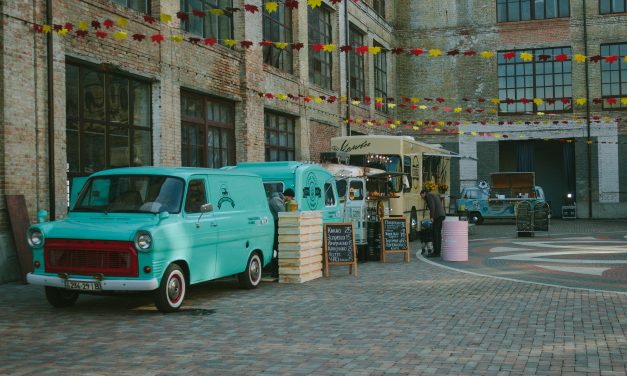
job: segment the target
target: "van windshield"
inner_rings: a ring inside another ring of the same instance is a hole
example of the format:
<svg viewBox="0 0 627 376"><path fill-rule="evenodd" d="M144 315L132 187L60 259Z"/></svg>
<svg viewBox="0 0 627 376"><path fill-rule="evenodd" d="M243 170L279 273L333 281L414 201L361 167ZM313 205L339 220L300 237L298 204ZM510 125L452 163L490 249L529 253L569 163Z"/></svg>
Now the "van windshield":
<svg viewBox="0 0 627 376"><path fill-rule="evenodd" d="M81 193L72 211L79 212L114 212L157 213L165 211L172 213L180 212L184 186L184 181L178 178L154 175L112 175L110 176L100 176L90 179Z"/></svg>

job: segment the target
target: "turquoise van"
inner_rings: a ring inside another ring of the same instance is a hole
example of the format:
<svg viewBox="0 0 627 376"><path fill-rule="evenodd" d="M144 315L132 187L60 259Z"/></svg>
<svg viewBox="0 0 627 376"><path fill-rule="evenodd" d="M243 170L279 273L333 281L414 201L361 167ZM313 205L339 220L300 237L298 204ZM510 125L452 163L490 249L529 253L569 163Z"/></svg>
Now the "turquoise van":
<svg viewBox="0 0 627 376"><path fill-rule="evenodd" d="M261 280L261 270L272 258L274 226L261 179L257 176L243 172L196 168L135 167L101 171L90 176L80 191L71 201L68 217L63 220L39 223L30 227L27 236L34 257L34 272L27 275L28 283L45 286L46 299L55 307L65 307L73 305L81 293L98 293L108 291L154 291L155 306L161 311L170 312L180 308L189 285L238 274L240 285L245 288L256 288Z"/></svg>
<svg viewBox="0 0 627 376"><path fill-rule="evenodd" d="M235 166L224 167L223 170L247 172L261 176L265 189L266 195L269 200L274 192L282 192L291 187L295 193L295 199L298 204L299 211L323 211L323 223L342 222L342 216L335 179L331 173L320 165L313 163L289 161L290 162L254 162L240 163Z"/></svg>

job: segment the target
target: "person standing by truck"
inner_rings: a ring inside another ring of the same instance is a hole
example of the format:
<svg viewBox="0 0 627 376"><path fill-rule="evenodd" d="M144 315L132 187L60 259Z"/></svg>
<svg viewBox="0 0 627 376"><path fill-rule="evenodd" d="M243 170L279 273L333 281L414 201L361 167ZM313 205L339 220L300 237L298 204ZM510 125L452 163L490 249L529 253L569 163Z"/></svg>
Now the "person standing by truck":
<svg viewBox="0 0 627 376"><path fill-rule="evenodd" d="M273 216L275 227L273 247L273 257L270 264L269 263L268 268L271 274L272 278L278 278L278 233L279 221L278 212L285 212L285 201L283 193L279 192L274 192L269 202L270 210Z"/></svg>
<svg viewBox="0 0 627 376"><path fill-rule="evenodd" d="M440 257L441 253L442 235L442 225L446 215L443 204L439 198L432 193L425 190L421 190L420 195L425 201L430 213L430 218L433 224L432 228L433 230L433 242L434 252L426 257Z"/></svg>

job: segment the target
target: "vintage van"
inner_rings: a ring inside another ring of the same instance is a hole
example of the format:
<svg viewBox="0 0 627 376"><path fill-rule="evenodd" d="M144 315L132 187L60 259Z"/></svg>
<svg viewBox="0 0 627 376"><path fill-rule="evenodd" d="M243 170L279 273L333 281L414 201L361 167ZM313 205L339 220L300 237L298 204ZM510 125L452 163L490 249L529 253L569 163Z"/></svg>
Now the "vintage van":
<svg viewBox="0 0 627 376"><path fill-rule="evenodd" d="M46 299L55 307L65 307L73 305L81 293L98 293L108 291L154 291L154 301L158 309L165 312L175 311L181 306L189 285L231 275L238 275L240 284L244 288L257 288L261 279L261 268L271 261L274 227L260 177L239 171L226 171L198 168L177 168L135 167L101 171L90 176L71 205L67 219L31 225L26 236L33 252L34 272L27 275L28 283L45 286Z"/></svg>
<svg viewBox="0 0 627 376"><path fill-rule="evenodd" d="M314 163L289 161L291 162L260 162L240 163L235 166L224 167L224 170L248 172L261 176L268 200L276 192L282 192L289 188L294 190L299 211L321 211L323 215L323 223L342 222L342 215L335 180L332 174L320 165Z"/></svg>

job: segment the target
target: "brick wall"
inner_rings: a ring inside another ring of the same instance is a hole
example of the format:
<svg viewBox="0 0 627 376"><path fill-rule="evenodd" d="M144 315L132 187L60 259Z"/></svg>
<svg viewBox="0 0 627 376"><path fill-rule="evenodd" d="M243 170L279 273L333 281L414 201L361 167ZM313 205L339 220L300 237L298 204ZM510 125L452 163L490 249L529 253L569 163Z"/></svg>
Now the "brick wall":
<svg viewBox="0 0 627 376"><path fill-rule="evenodd" d="M311 161L320 162L320 153L330 151L331 147L330 138L339 136L339 127L333 125L329 125L317 122L311 122L310 127L310 141Z"/></svg>

